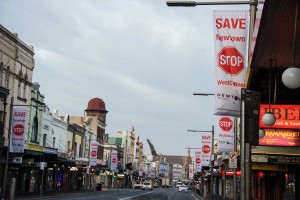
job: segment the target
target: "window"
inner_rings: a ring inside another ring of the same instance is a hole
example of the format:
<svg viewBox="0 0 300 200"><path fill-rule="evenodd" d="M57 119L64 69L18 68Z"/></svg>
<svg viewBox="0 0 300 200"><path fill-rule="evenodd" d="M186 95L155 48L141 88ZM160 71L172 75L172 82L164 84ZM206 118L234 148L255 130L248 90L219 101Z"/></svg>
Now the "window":
<svg viewBox="0 0 300 200"><path fill-rule="evenodd" d="M18 75L19 77L18 86L17 95L18 97L22 97L22 82L23 76L21 70Z"/></svg>
<svg viewBox="0 0 300 200"><path fill-rule="evenodd" d="M10 69L8 66L7 69L5 76L5 85L3 85L7 88L9 88L9 77Z"/></svg>
<svg viewBox="0 0 300 200"><path fill-rule="evenodd" d="M0 86L2 86L3 74L4 69L3 68L3 64L1 61L0 66Z"/></svg>
<svg viewBox="0 0 300 200"><path fill-rule="evenodd" d="M56 138L54 136L53 139L52 148L55 148L55 142Z"/></svg>
<svg viewBox="0 0 300 200"><path fill-rule="evenodd" d="M71 142L69 141L68 140L67 148L69 152L71 150L70 147Z"/></svg>
<svg viewBox="0 0 300 200"><path fill-rule="evenodd" d="M31 135L31 142L37 142L37 138L38 128L38 121L37 116L35 116L33 122L32 130Z"/></svg>
<svg viewBox="0 0 300 200"><path fill-rule="evenodd" d="M26 99L27 95L27 87L26 86L28 85L26 85L28 78L27 74L25 74L25 76L23 88L23 98Z"/></svg>
<svg viewBox="0 0 300 200"><path fill-rule="evenodd" d="M44 134L43 139L43 146L45 147L47 143L47 134Z"/></svg>

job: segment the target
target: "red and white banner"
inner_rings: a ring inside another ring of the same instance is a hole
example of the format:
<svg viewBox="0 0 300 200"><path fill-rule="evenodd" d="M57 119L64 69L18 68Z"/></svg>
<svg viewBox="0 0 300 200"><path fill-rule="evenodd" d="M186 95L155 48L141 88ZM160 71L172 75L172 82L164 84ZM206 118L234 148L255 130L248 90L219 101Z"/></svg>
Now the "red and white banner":
<svg viewBox="0 0 300 200"><path fill-rule="evenodd" d="M197 172L201 172L201 151L195 151L195 170L196 174Z"/></svg>
<svg viewBox="0 0 300 200"><path fill-rule="evenodd" d="M111 159L110 170L114 172L115 172L119 171L117 169L117 164L118 166L117 161L117 154L118 154L117 150L112 150L111 153Z"/></svg>
<svg viewBox="0 0 300 200"><path fill-rule="evenodd" d="M97 165L97 161L98 147L98 142L96 141L91 141L90 145L89 160L89 166L95 166Z"/></svg>
<svg viewBox="0 0 300 200"><path fill-rule="evenodd" d="M189 164L189 179L191 179L192 180L194 176L194 173L193 164Z"/></svg>
<svg viewBox="0 0 300 200"><path fill-rule="evenodd" d="M249 11L214 11L214 36L215 58L216 87L215 98L215 115L228 116L240 116L240 111L241 89L245 87L246 61L247 54L246 54L248 26L248 21Z"/></svg>
<svg viewBox="0 0 300 200"><path fill-rule="evenodd" d="M234 151L234 121L233 117L223 116L224 117L219 117L219 129L217 133L218 144L217 147L217 151L220 152L228 153Z"/></svg>
<svg viewBox="0 0 300 200"><path fill-rule="evenodd" d="M146 170L144 169L146 169L146 165L144 164L140 164L139 167L139 176L143 176L143 174Z"/></svg>
<svg viewBox="0 0 300 200"><path fill-rule="evenodd" d="M19 108L13 107L11 122L10 148L10 152L15 153L24 153L25 136L27 113L27 109L25 108Z"/></svg>
<svg viewBox="0 0 300 200"><path fill-rule="evenodd" d="M211 157L212 153L211 146L212 148L212 134L210 133L203 133L201 137L201 165L204 166L210 166Z"/></svg>

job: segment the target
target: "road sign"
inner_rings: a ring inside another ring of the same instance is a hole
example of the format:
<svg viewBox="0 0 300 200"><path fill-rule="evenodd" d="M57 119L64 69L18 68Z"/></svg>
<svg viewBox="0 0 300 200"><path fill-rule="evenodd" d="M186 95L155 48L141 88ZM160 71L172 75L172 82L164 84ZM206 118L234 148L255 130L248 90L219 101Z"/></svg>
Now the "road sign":
<svg viewBox="0 0 300 200"><path fill-rule="evenodd" d="M227 132L231 130L233 126L233 124L232 120L228 117L223 117L219 120L219 124L220 128L224 131L228 131Z"/></svg>
<svg viewBox="0 0 300 200"><path fill-rule="evenodd" d="M229 168L235 168L236 170L237 166L237 152L230 152L229 155Z"/></svg>
<svg viewBox="0 0 300 200"><path fill-rule="evenodd" d="M218 54L217 56L218 66L227 74L234 76L238 75L243 69L244 67L244 59L242 54L234 47L224 47Z"/></svg>

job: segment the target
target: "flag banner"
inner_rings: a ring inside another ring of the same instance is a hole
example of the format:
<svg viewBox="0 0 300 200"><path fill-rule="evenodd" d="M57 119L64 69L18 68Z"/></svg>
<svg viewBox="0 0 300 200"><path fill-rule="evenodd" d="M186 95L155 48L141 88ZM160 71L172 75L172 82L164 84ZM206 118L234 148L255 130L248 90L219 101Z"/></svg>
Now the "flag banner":
<svg viewBox="0 0 300 200"><path fill-rule="evenodd" d="M111 153L111 159L110 170L114 172L117 172L118 171L117 166L117 154L118 154L117 150L112 150Z"/></svg>
<svg viewBox="0 0 300 200"><path fill-rule="evenodd" d="M215 66L216 81L215 104L215 109L214 113L215 115L240 117L241 88L245 88L246 68L247 53L246 55L247 45L248 21L249 11L225 11L214 11L213 17L214 21L214 32Z"/></svg>
<svg viewBox="0 0 300 200"><path fill-rule="evenodd" d="M194 176L194 173L193 164L189 164L189 179L191 179L192 180Z"/></svg>
<svg viewBox="0 0 300 200"><path fill-rule="evenodd" d="M212 133L203 133L201 137L201 166L210 166L211 157L212 153L211 146L212 148Z"/></svg>
<svg viewBox="0 0 300 200"><path fill-rule="evenodd" d="M217 133L217 137L218 141L217 150L219 152L226 153L233 152L234 150L234 119L233 117L223 116L224 117L219 117L219 129Z"/></svg>
<svg viewBox="0 0 300 200"><path fill-rule="evenodd" d="M91 141L90 145L89 158L89 166L95 166L97 165L97 161L98 147L98 142L96 141Z"/></svg>
<svg viewBox="0 0 300 200"><path fill-rule="evenodd" d="M195 170L196 174L197 172L201 172L201 151L195 151Z"/></svg>
<svg viewBox="0 0 300 200"><path fill-rule="evenodd" d="M144 164L140 164L139 167L139 176L143 176L143 174L145 171L146 165Z"/></svg>
<svg viewBox="0 0 300 200"><path fill-rule="evenodd" d="M10 146L9 152L16 153L24 153L25 140L25 136L27 113L27 109L25 108L21 108L13 107L11 120L11 124L10 143L9 142Z"/></svg>

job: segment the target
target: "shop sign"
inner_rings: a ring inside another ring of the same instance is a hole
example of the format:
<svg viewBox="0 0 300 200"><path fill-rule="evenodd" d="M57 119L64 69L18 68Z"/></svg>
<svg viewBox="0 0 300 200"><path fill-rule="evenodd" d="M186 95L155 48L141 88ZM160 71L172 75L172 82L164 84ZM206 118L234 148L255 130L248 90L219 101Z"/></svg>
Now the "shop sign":
<svg viewBox="0 0 300 200"><path fill-rule="evenodd" d="M9 163L20 164L22 164L22 157L10 157L9 159Z"/></svg>
<svg viewBox="0 0 300 200"><path fill-rule="evenodd" d="M258 165L252 164L252 170L258 170L273 171L287 171L287 166L283 165Z"/></svg>
<svg viewBox="0 0 300 200"><path fill-rule="evenodd" d="M262 162L267 163L268 161L268 156L266 155L251 155L251 158L252 162Z"/></svg>
<svg viewBox="0 0 300 200"><path fill-rule="evenodd" d="M25 149L39 152L43 152L44 151L44 147L42 146L37 145L33 144L27 144L27 148Z"/></svg>
<svg viewBox="0 0 300 200"><path fill-rule="evenodd" d="M232 171L226 171L226 176L233 176L234 174L234 172ZM236 176L241 176L241 171L240 170L236 170ZM225 174L224 170L221 170L221 175L224 176Z"/></svg>
<svg viewBox="0 0 300 200"><path fill-rule="evenodd" d="M300 105L285 105L271 104L270 107L272 113L274 113L276 120L275 124L272 126L266 126L262 121L262 117L265 113L269 111L269 104L261 104L260 107L260 128L277 128L296 129L300 129Z"/></svg>
<svg viewBox="0 0 300 200"><path fill-rule="evenodd" d="M259 139L259 145L270 146L300 146L300 130L295 130L277 129L264 129L265 133L265 135L264 137Z"/></svg>

